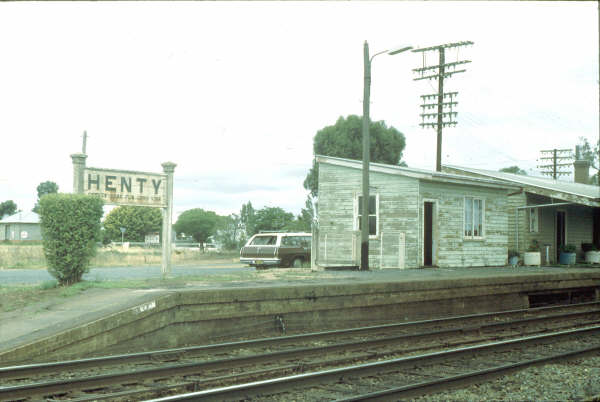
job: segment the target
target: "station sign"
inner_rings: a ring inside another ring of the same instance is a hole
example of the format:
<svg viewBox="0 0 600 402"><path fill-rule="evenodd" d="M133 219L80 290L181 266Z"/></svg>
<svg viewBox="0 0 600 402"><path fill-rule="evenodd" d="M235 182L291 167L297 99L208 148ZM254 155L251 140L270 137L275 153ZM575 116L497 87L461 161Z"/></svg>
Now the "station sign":
<svg viewBox="0 0 600 402"><path fill-rule="evenodd" d="M84 168L83 173L83 193L100 197L107 203L118 205L125 205L159 207L167 207L168 202L167 195L167 174L162 174L120 170L91 168Z"/></svg>

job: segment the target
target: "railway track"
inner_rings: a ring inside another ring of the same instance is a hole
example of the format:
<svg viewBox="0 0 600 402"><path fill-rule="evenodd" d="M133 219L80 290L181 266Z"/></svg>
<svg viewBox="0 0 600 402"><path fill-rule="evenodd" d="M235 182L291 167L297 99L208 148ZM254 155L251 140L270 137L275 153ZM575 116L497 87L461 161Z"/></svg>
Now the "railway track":
<svg viewBox="0 0 600 402"><path fill-rule="evenodd" d="M588 326L597 323L600 316L600 302L549 307L455 317L433 320L383 325L226 343L133 354L22 366L0 368L0 400L8 400L47 397L56 397L74 400L137 399L249 382L322 371L334 370L338 367L384 359L418 353L437 348L473 344L578 326Z"/></svg>
<svg viewBox="0 0 600 402"><path fill-rule="evenodd" d="M263 401L306 400L367 401L386 401L412 397L492 378L533 365L544 364L591 354L600 354L600 325L586 328L564 331L441 351L414 356L400 358L284 377L178 395L151 400L155 402L180 401L189 400L220 401L258 398Z"/></svg>

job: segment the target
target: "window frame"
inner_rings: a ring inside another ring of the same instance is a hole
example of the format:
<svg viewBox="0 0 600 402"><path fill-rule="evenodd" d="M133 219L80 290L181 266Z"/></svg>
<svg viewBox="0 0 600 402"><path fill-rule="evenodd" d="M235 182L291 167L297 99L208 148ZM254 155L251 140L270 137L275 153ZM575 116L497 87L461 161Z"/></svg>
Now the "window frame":
<svg viewBox="0 0 600 402"><path fill-rule="evenodd" d="M530 208L529 211L529 218L528 222L529 226L529 232L532 233L539 233L540 213L540 209L538 208Z"/></svg>
<svg viewBox="0 0 600 402"><path fill-rule="evenodd" d="M486 230L485 226L485 199L480 197L470 196L465 196L463 200L463 227L462 229L463 239L470 240L481 240L485 239ZM479 214L481 226L481 231L480 235L474 235L476 222L475 221L475 201L480 201L480 212ZM470 212L471 214L470 220L471 224L471 235L467 235L467 210L468 202L472 203L471 204Z"/></svg>
<svg viewBox="0 0 600 402"><path fill-rule="evenodd" d="M375 217L375 234L371 234L369 231L369 239L378 239L380 231L379 229L380 219L379 212L380 214L379 201L379 192L374 194L369 194L369 197L375 197L375 214L369 214L369 217ZM355 231L360 231L360 220L362 215L359 207L360 203L360 198L363 198L362 193L355 193L354 200L354 218L353 227Z"/></svg>

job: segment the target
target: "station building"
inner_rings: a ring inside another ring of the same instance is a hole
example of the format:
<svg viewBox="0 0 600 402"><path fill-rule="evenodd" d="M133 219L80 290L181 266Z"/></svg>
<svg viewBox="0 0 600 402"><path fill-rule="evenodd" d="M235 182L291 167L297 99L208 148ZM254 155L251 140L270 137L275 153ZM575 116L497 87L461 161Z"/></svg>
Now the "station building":
<svg viewBox="0 0 600 402"><path fill-rule="evenodd" d="M370 163L369 232L369 267L374 268L394 268L506 266L509 249L524 253L534 240L541 246L543 264L557 263L560 246L572 243L577 248L578 256L582 257L582 244L593 243L600 245L600 188L592 185L453 166L444 166L442 172L375 163ZM360 223L362 199L362 161L318 155L319 177L318 229L315 234L315 259L317 266L355 266L360 264ZM587 181L587 176L578 170L575 176L581 181Z"/></svg>

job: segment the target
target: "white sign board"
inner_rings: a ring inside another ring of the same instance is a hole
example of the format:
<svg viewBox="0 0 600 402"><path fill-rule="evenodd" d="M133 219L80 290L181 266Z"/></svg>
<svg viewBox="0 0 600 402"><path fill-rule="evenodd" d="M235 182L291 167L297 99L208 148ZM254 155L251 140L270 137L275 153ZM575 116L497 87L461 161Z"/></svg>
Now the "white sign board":
<svg viewBox="0 0 600 402"><path fill-rule="evenodd" d="M84 194L99 196L107 203L119 205L126 205L160 207L167 207L167 174L161 174L107 169L89 168L85 168L83 175L83 190Z"/></svg>

